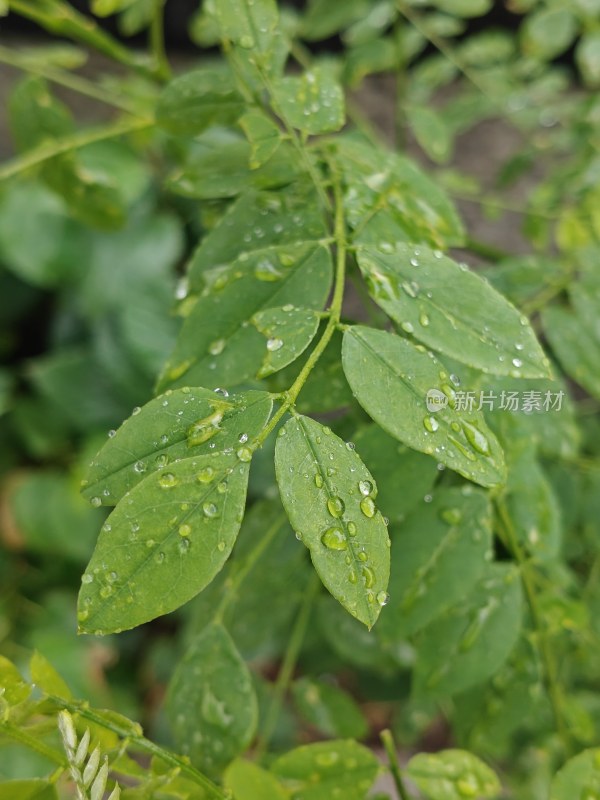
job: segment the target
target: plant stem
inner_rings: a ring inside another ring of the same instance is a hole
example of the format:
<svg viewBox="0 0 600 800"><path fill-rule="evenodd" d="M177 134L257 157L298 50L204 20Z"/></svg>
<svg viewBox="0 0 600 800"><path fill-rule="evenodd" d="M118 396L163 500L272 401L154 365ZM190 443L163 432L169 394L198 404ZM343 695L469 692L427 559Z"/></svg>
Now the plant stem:
<svg viewBox="0 0 600 800"><path fill-rule="evenodd" d="M27 56L13 50L0 46L0 62L29 73L38 75L52 82L116 108L134 115L140 115L139 110L129 102L105 90L91 82L79 76L50 66L37 64L31 61Z"/></svg>
<svg viewBox="0 0 600 800"><path fill-rule="evenodd" d="M126 739L134 746L147 753L178 769L182 775L188 778L203 788L205 800L227 800L227 796L207 777L190 764L189 761L176 755L147 739L140 733L133 732L131 727L120 726L117 722L112 722L88 707L86 703L70 701L58 697L50 696L49 698L58 708L67 710L71 713L109 730L121 738Z"/></svg>
<svg viewBox="0 0 600 800"><path fill-rule="evenodd" d="M20 156L0 165L0 181L5 180L23 171L34 167L54 157L86 146L93 143L113 138L154 126L154 120L142 119L120 121L111 125L80 131L56 141L33 149Z"/></svg>
<svg viewBox="0 0 600 800"><path fill-rule="evenodd" d="M336 170L332 167L335 208L334 237L336 245L336 269L334 291L328 311L328 321L322 336L290 388L284 395L284 400L267 425L249 447L253 451L260 448L282 418L294 405L300 393L310 374L326 348L340 322L345 285L345 276L347 249L347 243L343 203L340 181Z"/></svg>
<svg viewBox="0 0 600 800"><path fill-rule="evenodd" d="M144 61L139 59L126 47L103 30L93 19L78 12L70 5L62 3L50 12L36 6L36 4L27 0L8 0L8 5L10 9L31 20L53 33L85 44L122 64L152 77L156 77L155 71L150 68Z"/></svg>
<svg viewBox="0 0 600 800"><path fill-rule="evenodd" d="M390 772L392 776L399 795L400 800L410 800L410 796L405 786L402 775L397 755L397 749L391 731L388 728L380 733L380 737L388 758Z"/></svg>
<svg viewBox="0 0 600 800"><path fill-rule="evenodd" d="M281 666L277 676L273 692L273 696L266 715L262 733L257 743L255 750L257 759L264 755L274 731L283 701L284 696L290 683L305 636L313 603L320 584L317 574L313 574L312 578L307 588L286 648Z"/></svg>
<svg viewBox="0 0 600 800"><path fill-rule="evenodd" d="M519 568L523 586L531 614L533 625L537 633L538 651L543 666L545 681L557 731L564 745L566 752L570 752L570 738L564 718L563 701L556 666L547 632L537 598L534 575L528 559L520 543L513 523L503 498L497 497L496 502L498 513L504 529L505 537L504 542L515 559Z"/></svg>
<svg viewBox="0 0 600 800"><path fill-rule="evenodd" d="M232 602L236 599L239 588L276 535L286 518L282 512L277 518L250 553L239 570L228 579L225 584L223 597L215 613L214 622L222 622L225 614L229 608Z"/></svg>
<svg viewBox="0 0 600 800"><path fill-rule="evenodd" d="M164 26L165 10L166 0L153 0L153 12L149 35L150 37L150 46L155 65L156 75L161 80L169 80L172 74L171 68L166 54Z"/></svg>

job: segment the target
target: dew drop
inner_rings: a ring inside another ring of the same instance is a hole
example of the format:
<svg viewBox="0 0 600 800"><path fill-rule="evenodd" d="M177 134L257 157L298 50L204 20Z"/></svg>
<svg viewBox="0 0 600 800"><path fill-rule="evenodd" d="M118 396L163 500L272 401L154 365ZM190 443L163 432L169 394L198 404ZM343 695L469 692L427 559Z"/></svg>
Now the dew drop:
<svg viewBox="0 0 600 800"><path fill-rule="evenodd" d="M248 440L249 437L247 433L243 433L239 435L238 440L241 444L245 444Z"/></svg>
<svg viewBox="0 0 600 800"><path fill-rule="evenodd" d="M215 518L218 514L218 508L214 503L207 501L202 505L204 515L209 518Z"/></svg>
<svg viewBox="0 0 600 800"><path fill-rule="evenodd" d="M486 436L474 425L465 421L462 425L466 438L470 444L475 450L483 455L490 455L490 445Z"/></svg>
<svg viewBox="0 0 600 800"><path fill-rule="evenodd" d="M381 591L377 594L376 599L378 604L383 607L384 606L389 602L389 595L386 591Z"/></svg>
<svg viewBox="0 0 600 800"><path fill-rule="evenodd" d="M210 343L208 349L210 355L216 356L223 352L226 345L226 340L221 338Z"/></svg>
<svg viewBox="0 0 600 800"><path fill-rule="evenodd" d="M226 389L219 387L218 387L214 389L214 393L219 395L222 397L227 398L229 397L229 393Z"/></svg>
<svg viewBox="0 0 600 800"><path fill-rule="evenodd" d="M366 566L362 566L361 571L366 588L370 588L374 585L375 577L373 570Z"/></svg>
<svg viewBox="0 0 600 800"><path fill-rule="evenodd" d="M440 514L441 519L449 524L454 525L459 524L462 518L462 513L460 509L456 508L449 508L441 510Z"/></svg>
<svg viewBox="0 0 600 800"><path fill-rule="evenodd" d="M239 460L245 462L250 462L252 458L252 451L247 447L243 447L238 449L236 454Z"/></svg>
<svg viewBox="0 0 600 800"><path fill-rule="evenodd" d="M106 599L111 596L113 592L113 588L110 586L105 586L101 588L99 593L102 598Z"/></svg>
<svg viewBox="0 0 600 800"><path fill-rule="evenodd" d="M343 501L340 497L335 496L327 499L327 508L332 517L340 518L343 514L345 509L345 505Z"/></svg>
<svg viewBox="0 0 600 800"><path fill-rule="evenodd" d="M84 584L88 584L92 583L94 579L93 575L88 573L84 573L81 579L82 583Z"/></svg>
<svg viewBox="0 0 600 800"><path fill-rule="evenodd" d="M363 480L359 482L358 486L360 494L364 496L367 496L371 494L373 490L373 484L367 480Z"/></svg>
<svg viewBox="0 0 600 800"><path fill-rule="evenodd" d="M101 498L99 496L95 496L91 498L90 502L93 507L97 507L101 506L102 502Z"/></svg>
<svg viewBox="0 0 600 800"><path fill-rule="evenodd" d="M375 503L371 497L369 496L363 498L360 502L360 508L362 512L366 517L371 518L375 515L376 511Z"/></svg>
<svg viewBox="0 0 600 800"><path fill-rule="evenodd" d="M226 480L222 480L217 486L217 491L219 494L223 494L227 492L228 484Z"/></svg>
<svg viewBox="0 0 600 800"><path fill-rule="evenodd" d="M314 482L316 487L318 488L322 488L324 482L323 477L321 473L317 472L314 477Z"/></svg>
<svg viewBox="0 0 600 800"><path fill-rule="evenodd" d="M357 527L355 523L351 521L347 523L347 529L350 536L352 537L356 536L357 532Z"/></svg>
<svg viewBox="0 0 600 800"><path fill-rule="evenodd" d="M226 547L226 543L223 541L219 541L217 545L217 550L218 548L219 552L224 552L224 551Z"/></svg>
<svg viewBox="0 0 600 800"><path fill-rule="evenodd" d="M519 368L523 366L523 362L521 359L517 358L513 358L512 361L513 366L514 366L517 368Z"/></svg>
<svg viewBox="0 0 600 800"><path fill-rule="evenodd" d="M325 547L331 550L345 550L347 547L347 540L342 530L337 527L330 527L322 534L321 539L322 542Z"/></svg>
<svg viewBox="0 0 600 800"><path fill-rule="evenodd" d="M145 472L147 468L146 464L143 461L139 460L137 461L136 461L133 468L136 473L141 474Z"/></svg>
<svg viewBox="0 0 600 800"><path fill-rule="evenodd" d="M423 424L426 430L430 432L436 432L439 428L439 424L437 420L432 416L428 416L423 419Z"/></svg>
<svg viewBox="0 0 600 800"><path fill-rule="evenodd" d="M179 535L182 537L188 537L192 533L192 529L190 525L186 523L184 523L179 526L178 531Z"/></svg>
<svg viewBox="0 0 600 800"><path fill-rule="evenodd" d="M268 351L273 352L280 350L283 346L284 343L282 339L278 338L271 338L267 340L266 346Z"/></svg>
<svg viewBox="0 0 600 800"><path fill-rule="evenodd" d="M113 438L116 434L116 430L112 429L108 431L108 436L109 438Z"/></svg>
<svg viewBox="0 0 600 800"><path fill-rule="evenodd" d="M346 443L346 447L347 449L352 451L355 450L355 444L352 442L350 441ZM329 429L329 433L331 432Z"/></svg>
<svg viewBox="0 0 600 800"><path fill-rule="evenodd" d="M160 475L158 481L161 488L167 489L172 488L177 485L178 481L177 477L172 473L168 472Z"/></svg>
<svg viewBox="0 0 600 800"><path fill-rule="evenodd" d="M199 471L196 476L197 481L205 484L214 481L215 473L212 467L208 466Z"/></svg>

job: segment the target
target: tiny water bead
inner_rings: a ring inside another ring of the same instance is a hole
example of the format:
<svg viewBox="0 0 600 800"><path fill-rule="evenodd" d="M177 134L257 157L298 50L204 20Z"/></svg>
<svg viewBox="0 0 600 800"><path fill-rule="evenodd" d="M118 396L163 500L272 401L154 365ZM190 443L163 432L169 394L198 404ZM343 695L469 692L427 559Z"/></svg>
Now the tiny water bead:
<svg viewBox="0 0 600 800"><path fill-rule="evenodd" d="M462 511L457 508L448 508L441 510L440 515L441 519L449 524L455 525L461 522L462 516Z"/></svg>
<svg viewBox="0 0 600 800"><path fill-rule="evenodd" d="M191 535L192 531L192 529L190 525L186 523L184 523L179 526L178 531L179 535L182 537L187 537Z"/></svg>
<svg viewBox="0 0 600 800"><path fill-rule="evenodd" d="M439 424L437 420L432 416L428 416L424 418L423 423L424 426L427 431L432 433L436 432L439 428Z"/></svg>
<svg viewBox="0 0 600 800"><path fill-rule="evenodd" d="M218 514L218 508L213 502L207 501L204 502L202 507L204 515L209 518L215 518Z"/></svg>
<svg viewBox="0 0 600 800"><path fill-rule="evenodd" d="M227 491L228 485L227 481L223 480L218 483L217 487L217 491L219 494L223 494Z"/></svg>
<svg viewBox="0 0 600 800"><path fill-rule="evenodd" d="M204 484L209 483L213 481L215 477L215 472L213 468L208 466L199 471L196 476L197 481Z"/></svg>
<svg viewBox="0 0 600 800"><path fill-rule="evenodd" d="M147 467L144 461L139 460L137 461L136 461L133 468L135 472L141 474L145 472L146 472Z"/></svg>
<svg viewBox="0 0 600 800"><path fill-rule="evenodd" d="M101 506L102 502L101 498L99 496L95 496L91 498L90 502L92 506L97 508Z"/></svg>
<svg viewBox="0 0 600 800"><path fill-rule="evenodd" d="M343 550L347 549L347 541L343 531L337 527L330 527L322 534L321 539L322 542L325 547L331 550Z"/></svg>
<svg viewBox="0 0 600 800"><path fill-rule="evenodd" d="M247 433L243 433L238 436L238 440L240 444L245 444L248 440L249 437Z"/></svg>
<svg viewBox="0 0 600 800"><path fill-rule="evenodd" d="M361 567L361 572L364 582L366 588L371 588L375 581L375 575L372 569L366 566Z"/></svg>
<svg viewBox="0 0 600 800"><path fill-rule="evenodd" d="M169 489L174 487L178 484L178 480L173 473L168 472L160 475L158 481L161 488L165 489Z"/></svg>
<svg viewBox="0 0 600 800"><path fill-rule="evenodd" d="M314 482L316 487L318 488L322 488L324 483L324 481L323 477L320 473L316 473L314 477Z"/></svg>
<svg viewBox="0 0 600 800"><path fill-rule="evenodd" d="M358 486L360 494L364 496L367 496L371 494L373 490L373 484L367 480L363 480L359 482Z"/></svg>
<svg viewBox="0 0 600 800"><path fill-rule="evenodd" d="M327 499L327 508L332 517L340 518L343 514L345 509L345 505L343 501L340 497L335 496Z"/></svg>
<svg viewBox="0 0 600 800"><path fill-rule="evenodd" d="M239 460L245 462L250 462L252 458L252 451L247 447L243 447L238 449L236 454Z"/></svg>
<svg viewBox="0 0 600 800"><path fill-rule="evenodd" d="M219 387L218 387L214 389L214 393L224 398L228 398L229 397L229 393L226 389Z"/></svg>
<svg viewBox="0 0 600 800"><path fill-rule="evenodd" d="M347 523L347 529L350 536L352 537L356 536L357 532L357 528L356 524L352 521L351 521Z"/></svg>
<svg viewBox="0 0 600 800"><path fill-rule="evenodd" d="M93 575L88 573L84 573L82 576L81 580L83 584L89 584L93 582L94 581L94 577Z"/></svg>
<svg viewBox="0 0 600 800"><path fill-rule="evenodd" d="M282 339L275 337L276 338L271 338L267 340L266 347L269 352L275 352L279 350L283 347L284 343Z"/></svg>
<svg viewBox="0 0 600 800"><path fill-rule="evenodd" d="M462 425L464 433L470 445L478 452L483 455L490 455L490 444L485 434L474 425L465 421Z"/></svg>
<svg viewBox="0 0 600 800"><path fill-rule="evenodd" d="M376 511L375 503L371 497L369 496L363 498L360 502L360 508L362 512L366 517L371 518L375 515Z"/></svg>
<svg viewBox="0 0 600 800"><path fill-rule="evenodd" d="M386 605L389 601L389 595L388 593L384 591L380 591L376 596L377 603L382 607Z"/></svg>
<svg viewBox="0 0 600 800"><path fill-rule="evenodd" d="M223 352L226 345L225 339L219 339L210 343L209 348L208 346L208 351L210 355L216 356Z"/></svg>

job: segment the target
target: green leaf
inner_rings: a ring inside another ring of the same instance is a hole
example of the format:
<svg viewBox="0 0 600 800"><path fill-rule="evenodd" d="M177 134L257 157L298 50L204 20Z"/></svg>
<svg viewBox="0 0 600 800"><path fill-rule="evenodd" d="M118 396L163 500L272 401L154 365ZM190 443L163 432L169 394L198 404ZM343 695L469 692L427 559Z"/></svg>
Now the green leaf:
<svg viewBox="0 0 600 800"><path fill-rule="evenodd" d="M240 437L245 441L251 440L264 428L272 409L272 401L266 392L251 391L226 397L207 389L185 387L156 397L140 409L135 409L133 414L108 440L91 463L87 472L82 493L96 505L114 505L149 474L190 457L225 452L240 448Z"/></svg>
<svg viewBox="0 0 600 800"><path fill-rule="evenodd" d="M65 699L70 699L72 696L68 686L60 675L43 655L35 650L30 661L30 667L31 679L34 684L46 694L56 696Z"/></svg>
<svg viewBox="0 0 600 800"><path fill-rule="evenodd" d="M257 169L267 162L273 155L282 141L282 135L280 130L274 122L265 114L259 111L252 110L242 116L239 122L247 138L251 148L250 152L249 165L252 170Z"/></svg>
<svg viewBox="0 0 600 800"><path fill-rule="evenodd" d="M374 299L403 329L428 346L485 372L516 377L547 377L549 364L526 318L480 276L446 257L439 251L398 243L394 246L386 245L363 247L358 251L357 260Z"/></svg>
<svg viewBox="0 0 600 800"><path fill-rule="evenodd" d="M389 540L385 523L375 504L377 490L373 479L357 454L327 428L309 417L297 416L287 422L278 435L275 453L276 475L283 504L293 527L310 552L317 573L328 590L351 614L370 628L378 618L381 608L387 601L386 589L389 576Z"/></svg>
<svg viewBox="0 0 600 800"><path fill-rule="evenodd" d="M528 15L520 29L521 42L525 54L543 60L550 60L566 50L571 44L577 34L579 25L576 17L568 7L545 8Z"/></svg>
<svg viewBox="0 0 600 800"><path fill-rule="evenodd" d="M244 760L234 760L224 773L224 787L233 794L234 800L288 800L288 794L274 777L264 769L252 762Z"/></svg>
<svg viewBox="0 0 600 800"><path fill-rule="evenodd" d="M559 506L551 486L536 458L532 447L520 448L508 457L508 475L506 500L508 511L518 537L523 547L536 559L553 559L559 554L562 537Z"/></svg>
<svg viewBox="0 0 600 800"><path fill-rule="evenodd" d="M245 448L240 461L235 454L202 455L181 460L150 474L124 497L103 526L96 548L82 580L78 617L81 631L106 633L134 627L177 608L201 591L218 573L229 556L239 530L245 503L249 466Z"/></svg>
<svg viewBox="0 0 600 800"><path fill-rule="evenodd" d="M170 133L183 136L194 136L213 125L232 125L245 111L245 102L234 86L231 73L225 70L207 69L200 69L189 72L177 77L163 90L158 103L156 114L158 123Z"/></svg>
<svg viewBox="0 0 600 800"><path fill-rule="evenodd" d="M360 709L350 695L333 684L314 681L308 678L302 678L293 684L292 691L295 704L301 715L312 725L325 735L331 737L362 739L367 735L368 727L365 719Z"/></svg>
<svg viewBox="0 0 600 800"><path fill-rule="evenodd" d="M4 701L11 705L15 705L27 699L31 692L31 687L25 682L16 666L4 656L0 655L0 701Z"/></svg>
<svg viewBox="0 0 600 800"><path fill-rule="evenodd" d="M374 475L378 489L378 504L383 514L393 521L402 520L428 494L438 474L435 462L430 458L414 451L399 443L377 425L371 424L360 429L353 437L357 449L370 472Z"/></svg>
<svg viewBox="0 0 600 800"><path fill-rule="evenodd" d="M254 735L258 719L257 701L250 673L225 628L219 624L211 624L195 639L177 668L169 685L166 703L166 709L177 748L192 760L194 765L212 775L218 775L224 767L248 747Z"/></svg>
<svg viewBox="0 0 600 800"><path fill-rule="evenodd" d="M196 199L219 199L233 197L240 194L250 187L266 189L276 188L290 184L299 174L294 152L289 145L282 146L268 161L259 168L255 168L250 164L252 151L250 145L244 140L233 140L215 147L204 148L199 152L193 152L187 159L183 167L170 175L166 185L168 189L185 197Z"/></svg>
<svg viewBox="0 0 600 800"><path fill-rule="evenodd" d="M600 748L585 750L569 760L564 765L553 778L550 791L550 800L572 800L576 797L582 800L592 800L600 791Z"/></svg>
<svg viewBox="0 0 600 800"><path fill-rule="evenodd" d="M41 779L36 779L26 780L14 780L4 781L0 783L0 800L56 800L57 796L54 783Z"/></svg>
<svg viewBox="0 0 600 800"><path fill-rule="evenodd" d="M482 580L467 598L430 623L419 635L414 681L415 696L441 697L455 694L484 681L496 672L508 657L520 634L522 621L522 592L518 569L504 564L494 564L488 566Z"/></svg>
<svg viewBox="0 0 600 800"><path fill-rule="evenodd" d="M271 766L271 772L290 790L290 800L330 800L336 788L346 800L362 800L372 785L379 771L379 762L369 750L350 740L336 740L338 741L316 743L299 747L278 758Z"/></svg>
<svg viewBox="0 0 600 800"><path fill-rule="evenodd" d="M555 354L566 373L591 394L600 399L600 341L596 339L580 317L563 307L548 307L542 311L542 322L545 334Z"/></svg>
<svg viewBox="0 0 600 800"><path fill-rule="evenodd" d="M91 0L91 5L92 13L97 16L104 17L109 16L122 11L133 4L137 0Z"/></svg>
<svg viewBox="0 0 600 800"><path fill-rule="evenodd" d="M217 225L203 240L193 256L189 265L189 288L195 293L207 287L222 288L233 268L228 266L237 259L246 260L258 252L270 248L310 242L314 244L328 235L327 230L314 189L305 185L294 185L288 189L275 193L250 191L241 196L230 208ZM294 297L291 302L300 304Z"/></svg>
<svg viewBox="0 0 600 800"><path fill-rule="evenodd" d="M493 557L491 508L485 493L466 486L462 489L443 489L436 491L431 501L416 508L398 529L393 538L392 560L390 582L390 600L377 631L383 639L400 640L421 629L447 609L466 597L482 576L489 560Z"/></svg>
<svg viewBox="0 0 600 800"><path fill-rule="evenodd" d="M343 364L345 375L358 401L368 414L387 432L413 449L426 453L467 478L487 487L500 484L506 479L503 453L496 438L485 424L481 411L458 411L455 387L445 368L432 354L396 335L360 326L354 326L345 330L343 344ZM430 411L427 406L427 396L430 402L441 399L440 411Z"/></svg>
<svg viewBox="0 0 600 800"><path fill-rule="evenodd" d="M441 11L453 15L460 17L474 17L486 15L493 5L493 0L434 0L433 4Z"/></svg>
<svg viewBox="0 0 600 800"><path fill-rule="evenodd" d="M468 797L479 798L496 798L501 790L500 782L495 772L476 756L463 750L449 749L433 754L421 753L411 758L406 768L407 775L428 800L463 800Z"/></svg>
<svg viewBox="0 0 600 800"><path fill-rule="evenodd" d="M416 140L430 158L437 163L446 163L452 155L452 141L448 127L439 113L429 107L410 107L409 112L409 119Z"/></svg>
<svg viewBox="0 0 600 800"><path fill-rule="evenodd" d="M442 189L407 158L371 146L343 134L336 141L339 165L345 183L344 204L347 220L356 242L379 244L383 242L423 242L434 247L459 246L464 243L464 229L455 208Z"/></svg>
<svg viewBox="0 0 600 800"><path fill-rule="evenodd" d="M278 26L279 18L277 5L275 0L218 0L214 3L213 10L219 23L222 35L227 39L242 48L248 50L252 49L260 59L266 59L271 54L273 46L273 35Z"/></svg>
<svg viewBox="0 0 600 800"><path fill-rule="evenodd" d="M242 255L218 275L218 288L206 290L193 307L183 326L174 352L166 364L159 382L159 389L169 385L235 385L258 374L266 362L269 366L274 363L269 356L269 340L251 323L257 313L294 303L309 309L321 309L329 292L332 275L331 254L324 246L307 244L301 245L269 248Z"/></svg>
<svg viewBox="0 0 600 800"><path fill-rule="evenodd" d="M290 125L308 135L316 135L336 131L342 128L345 122L344 93L331 68L322 66L312 68L299 77L285 77L277 81L273 87L273 99L278 115Z"/></svg>
<svg viewBox="0 0 600 800"><path fill-rule="evenodd" d="M349 0L343 3L333 3L328 0L309 0L307 11L303 19L302 32L303 38L310 41L316 41L325 39L348 27L353 23L364 18L369 13L371 4L368 0Z"/></svg>
<svg viewBox="0 0 600 800"><path fill-rule="evenodd" d="M262 378L268 376L290 364L305 350L313 339L318 329L320 318L318 313L309 309L297 308L290 304L280 308L273 308L258 312L252 318L252 323L267 339L266 347L267 351L256 377Z"/></svg>

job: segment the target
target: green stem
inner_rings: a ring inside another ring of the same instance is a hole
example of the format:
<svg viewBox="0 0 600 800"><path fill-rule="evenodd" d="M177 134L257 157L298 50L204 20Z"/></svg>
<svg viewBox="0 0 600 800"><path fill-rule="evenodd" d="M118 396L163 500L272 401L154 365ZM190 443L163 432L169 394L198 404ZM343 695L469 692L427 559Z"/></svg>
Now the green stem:
<svg viewBox="0 0 600 800"><path fill-rule="evenodd" d="M340 322L345 285L345 276L347 249L347 242L342 193L339 177L333 168L333 186L335 206L334 238L336 245L336 267L334 291L328 311L328 321L323 334L292 385L284 394L284 398L280 407L275 413L267 425L249 446L253 452L261 447L283 417L295 404L296 400L313 369L329 343Z"/></svg>
<svg viewBox="0 0 600 800"><path fill-rule="evenodd" d="M4 47L0 45L0 62L29 73L38 75L52 82L93 99L134 115L139 115L139 110L127 101L105 90L91 82L81 77L50 66L37 64L25 55Z"/></svg>
<svg viewBox="0 0 600 800"><path fill-rule="evenodd" d="M289 686L305 636L313 603L320 584L318 576L314 574L306 591L293 628L273 690L273 696L266 714L262 732L258 740L255 750L256 758L260 759L265 753L275 728L285 694Z"/></svg>
<svg viewBox="0 0 600 800"><path fill-rule="evenodd" d="M391 731L387 729L381 732L380 737L388 758L390 772L392 776L400 798L400 800L410 800L410 796L405 786L402 775L398 759L396 746Z"/></svg>
<svg viewBox="0 0 600 800"><path fill-rule="evenodd" d="M149 128L154 125L154 120L142 119L127 120L110 125L77 132L72 135L63 137L61 140L43 145L27 152L23 155L9 161L0 166L0 181L5 180L23 171L34 167L56 156L79 149L96 142L118 137L136 131Z"/></svg>
<svg viewBox="0 0 600 800"><path fill-rule="evenodd" d="M542 613L539 607L535 585L535 575L526 554L521 546L513 523L503 498L496 497L496 505L500 520L503 526L505 536L503 540L513 556L519 567L522 582L529 607L534 628L537 633L538 651L543 666L545 681L557 731L564 745L566 751L570 752L570 738L564 718L564 705L555 662Z"/></svg>
<svg viewBox="0 0 600 800"><path fill-rule="evenodd" d="M155 65L156 75L158 78L165 81L170 79L172 75L171 68L166 53L164 27L165 10L166 0L153 0L153 12L150 30L150 46Z"/></svg>
<svg viewBox="0 0 600 800"><path fill-rule="evenodd" d="M8 0L9 9L33 21L53 33L85 44L113 59L137 71L155 78L155 72L144 62L131 53L129 49L103 30L94 20L78 12L70 5L62 3L49 11L45 10L29 0Z"/></svg>
<svg viewBox="0 0 600 800"><path fill-rule="evenodd" d="M132 729L110 721L90 708L85 704L52 696L48 698L59 708L67 711L112 732L121 738L129 741L132 746L157 758L169 765L179 770L181 775L186 777L203 788L205 800L227 800L227 796L208 778L191 765L187 759L182 758L147 739L143 735L132 732Z"/></svg>
<svg viewBox="0 0 600 800"><path fill-rule="evenodd" d="M38 736L34 736L30 734L24 729L7 721L0 723L0 734L3 734L37 752L62 768L68 768L68 763L63 754L45 744Z"/></svg>
<svg viewBox="0 0 600 800"><path fill-rule="evenodd" d="M279 530L285 518L284 514L280 514L250 553L237 572L232 575L225 583L223 596L214 616L214 622L222 622L227 611L237 597L238 591L241 585L252 570L264 552L269 546Z"/></svg>

